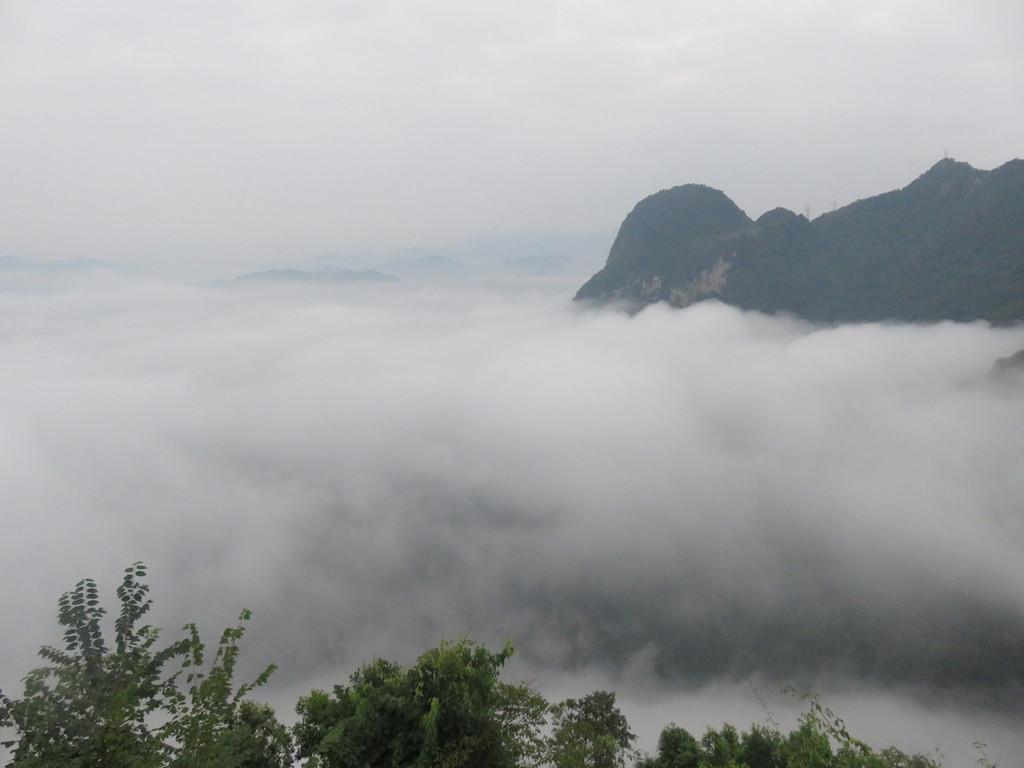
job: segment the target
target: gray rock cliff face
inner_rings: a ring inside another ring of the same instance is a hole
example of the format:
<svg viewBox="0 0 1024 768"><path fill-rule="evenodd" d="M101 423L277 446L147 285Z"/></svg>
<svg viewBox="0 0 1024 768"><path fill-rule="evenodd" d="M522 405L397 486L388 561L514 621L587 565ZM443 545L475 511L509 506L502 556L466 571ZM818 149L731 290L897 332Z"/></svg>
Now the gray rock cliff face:
<svg viewBox="0 0 1024 768"><path fill-rule="evenodd" d="M720 287L729 265L729 251L720 247L735 233L749 228L754 223L724 193L703 185L688 184L654 194L639 202L622 224L610 251L606 266L580 290L577 299L592 298L642 305L666 299L680 306L703 297Z"/></svg>

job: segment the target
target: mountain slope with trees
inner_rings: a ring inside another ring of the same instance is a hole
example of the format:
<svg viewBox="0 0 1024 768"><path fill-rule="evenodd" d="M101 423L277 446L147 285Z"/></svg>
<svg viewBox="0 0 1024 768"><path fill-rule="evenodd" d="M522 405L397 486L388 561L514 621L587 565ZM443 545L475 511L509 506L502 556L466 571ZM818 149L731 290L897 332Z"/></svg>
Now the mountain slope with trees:
<svg viewBox="0 0 1024 768"><path fill-rule="evenodd" d="M861 200L811 220L777 207L753 221L720 191L696 183L661 191L641 201L623 221L605 266L579 289L576 300L623 303L635 310L659 301L680 307L711 297L745 309L789 313L820 322L982 320L1003 325L1024 321L1024 160L1013 160L991 171L978 170L965 163L945 158L905 188Z"/></svg>

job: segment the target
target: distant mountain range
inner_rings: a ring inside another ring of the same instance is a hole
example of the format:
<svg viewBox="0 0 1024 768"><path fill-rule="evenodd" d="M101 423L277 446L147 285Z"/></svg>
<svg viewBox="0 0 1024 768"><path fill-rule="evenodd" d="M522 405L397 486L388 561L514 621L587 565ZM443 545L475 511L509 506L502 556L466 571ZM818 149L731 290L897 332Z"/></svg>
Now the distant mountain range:
<svg viewBox="0 0 1024 768"><path fill-rule="evenodd" d="M416 247L387 252L372 251L328 253L303 260L301 268L270 269L241 275L229 280L218 280L215 284L222 287L257 284L301 283L317 285L394 282L421 285L465 286L503 282L506 288L517 281L536 286L537 279L564 282L561 291L578 284L579 279L597 267L612 238L611 233L582 235L552 230L517 229L485 233L452 245L436 248Z"/></svg>
<svg viewBox="0 0 1024 768"><path fill-rule="evenodd" d="M412 264L417 272L438 270L442 274L465 268L492 270L496 267L503 270L507 265L534 261L530 269L562 272L568 267L574 270L581 265L587 265L588 272L600 263L615 233L611 230L601 233L581 234L552 229L542 230L520 228L507 230L495 230L475 235L465 240L444 246L416 247L387 252L374 251L325 253L308 260L305 268L312 270L327 268L372 269L388 273L400 271Z"/></svg>
<svg viewBox="0 0 1024 768"><path fill-rule="evenodd" d="M314 273L326 270L372 270L411 283L471 284L497 279L563 278L568 280L566 288L578 284L578 279L598 268L614 233L578 234L555 230L521 229L497 230L477 235L460 242L440 247L417 247L388 252L344 252L323 254L306 260L305 268Z"/></svg>
<svg viewBox="0 0 1024 768"><path fill-rule="evenodd" d="M244 274L234 278L231 284L286 283L346 284L372 282L396 282L397 278L372 270L327 270L315 272L296 269L273 269Z"/></svg>
<svg viewBox="0 0 1024 768"><path fill-rule="evenodd" d="M575 299L621 303L634 310L658 301L681 307L712 297L739 307L774 313L786 312L819 322L983 320L1002 325L1024 321L1024 160L1013 160L991 171L978 170L965 163L945 158L905 188L864 199L811 220L779 207L753 221L722 192L703 185L690 184L659 192L639 202L621 225L604 267L580 288Z"/></svg>

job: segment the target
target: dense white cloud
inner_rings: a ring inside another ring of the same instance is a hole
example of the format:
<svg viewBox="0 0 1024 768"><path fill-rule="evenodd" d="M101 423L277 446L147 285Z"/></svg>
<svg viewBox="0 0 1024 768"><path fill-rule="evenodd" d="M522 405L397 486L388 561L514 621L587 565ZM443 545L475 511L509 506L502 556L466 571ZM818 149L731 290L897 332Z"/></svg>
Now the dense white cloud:
<svg viewBox="0 0 1024 768"><path fill-rule="evenodd" d="M0 597L5 624L19 629L0 638L5 686L31 665L34 648L55 638L52 607L58 595L84 576L94 576L111 596L121 567L140 558L151 565L159 623L171 628L196 618L212 633L244 606L257 611L248 651L252 664L273 660L282 666L273 697L284 708L316 681L338 680L374 652L407 658L447 635L470 633L494 643L515 637L522 667L556 688L617 686L650 730L693 711L728 705L742 724L756 718L757 699L732 685L751 676L769 693L783 680L813 685L854 709L882 740L919 734L955 753L973 738L992 739L1008 754L1014 743L1002 718L1019 718L1024 610L1022 501L1024 382L990 376L993 361L1024 347L1024 331L975 324L816 326L705 303L680 312L652 306L636 316L576 310L562 293L417 290L406 286L224 290L114 283L105 287L3 296L1 326L0 481L8 585ZM907 719L875 722L856 697L880 688ZM920 697L942 697L946 714L921 710ZM716 720L686 721L696 731Z"/></svg>
<svg viewBox="0 0 1024 768"><path fill-rule="evenodd" d="M591 231L612 229L637 199L660 188L698 180L723 189L754 217L776 205L816 211L905 185L945 153L987 169L1021 154L1019 93L1024 59L1015 36L1022 12L1008 4L892 2L713 3L471 3L447 0L424 7L412 3L168 4L155 9L117 1L87 6L70 2L8 3L0 11L0 135L1 254L48 258L83 255L161 263L189 259L210 269L255 260L279 263L325 250L445 243L488 229L525 225Z"/></svg>
<svg viewBox="0 0 1024 768"><path fill-rule="evenodd" d="M570 696L602 683L618 687L651 734L671 719L698 730L716 719L760 719L741 680L802 680L835 697L882 742L913 733L915 750L955 733L945 753L969 763L969 739L989 740L1006 766L1024 749L1010 724L1022 708L1024 401L1020 380L991 378L992 361L1024 346L1022 331L973 325L820 327L705 304L678 313L654 306L635 316L574 311L564 294L422 291L401 287L225 291L129 282L111 271L53 277L15 268L0 279L0 476L5 570L0 685L27 670L40 643L55 640L54 600L83 575L98 578L109 596L128 561L150 563L160 624L197 619L214 632L245 605L256 610L251 662L278 661L275 704L337 679L371 653L414 655L445 633L518 640L521 666ZM303 262L319 252L446 243L486 229L524 226L608 233L645 194L692 180L721 188L753 217L776 205L815 212L906 184L945 153L987 169L1021 154L1024 10L1015 2L646 2L258 2L134 4L46 1L0 3L0 255L46 260L85 256L209 275ZM921 709L925 691L940 691L946 710Z"/></svg>

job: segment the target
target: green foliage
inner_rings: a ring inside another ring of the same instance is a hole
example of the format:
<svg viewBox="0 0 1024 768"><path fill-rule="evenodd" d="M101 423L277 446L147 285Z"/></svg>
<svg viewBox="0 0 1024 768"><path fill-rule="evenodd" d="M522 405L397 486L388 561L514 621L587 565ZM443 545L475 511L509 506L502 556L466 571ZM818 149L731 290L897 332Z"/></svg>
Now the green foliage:
<svg viewBox="0 0 1024 768"><path fill-rule="evenodd" d="M644 757L637 764L639 768L696 768L704 758L704 753L702 745L689 731L673 723L662 730L658 744L657 757Z"/></svg>
<svg viewBox="0 0 1024 768"><path fill-rule="evenodd" d="M741 743L745 761L749 768L781 768L784 764L783 748L784 738L776 728L770 728L753 723L750 731L741 734Z"/></svg>
<svg viewBox="0 0 1024 768"><path fill-rule="evenodd" d="M185 689L176 686L166 710L173 716L161 729L161 735L180 746L171 766L241 765L238 759L240 751L266 752L267 744L246 744L249 737L261 740L272 734L288 734L267 720L267 709L260 710L250 702L243 710L244 697L255 688L264 685L275 669L275 665L268 666L253 682L239 685L235 691L233 679L239 652L238 643L244 635L244 623L252 617L249 611L242 611L237 626L227 628L222 632L213 661L208 670L203 671L205 649L194 623L184 627L188 633L181 666L185 673ZM287 752L287 744L272 746L271 751Z"/></svg>
<svg viewBox="0 0 1024 768"><path fill-rule="evenodd" d="M819 765L825 768L938 768L939 760L923 754L909 755L894 747L878 752L862 741L852 737L847 730L844 721L830 709L823 706L815 694L800 693L788 686L785 691L798 697L808 705L808 710L801 716L799 728L790 734L786 746L787 765L796 768L814 768Z"/></svg>
<svg viewBox="0 0 1024 768"><path fill-rule="evenodd" d="M203 668L204 645L194 624L186 626L187 637L158 649L159 630L139 623L151 607L145 567L139 562L127 568L117 594L120 605L112 651L104 639L102 620L105 615L95 582L87 578L59 599L58 622L64 629L63 649L44 646L39 655L50 664L32 671L24 679L24 696L19 699L0 698L0 724L14 729L16 738L2 743L13 753L12 768L68 767L127 768L206 766L240 768L247 765L290 766L290 736L276 722L272 711L242 700L247 693L266 682L274 667L269 667L253 682L233 689L233 677L248 612L243 612L238 626L224 630L209 670ZM255 754L258 762L245 762Z"/></svg>
<svg viewBox="0 0 1024 768"><path fill-rule="evenodd" d="M683 728L673 724L664 729L659 740L657 753L639 761L636 768L939 768L939 759L921 754L909 755L892 746L879 752L849 734L843 721L811 694L800 694L788 688L809 706L794 730L785 735L773 724L771 728L754 724L749 731L738 733L734 726L725 723L719 731L710 727L699 741Z"/></svg>
<svg viewBox="0 0 1024 768"><path fill-rule="evenodd" d="M731 724L724 724L720 730L709 728L699 741L683 728L673 724L663 730L659 741L657 755L638 761L637 768L777 768L787 766L785 750L786 738L776 730L754 724L750 731L740 733Z"/></svg>
<svg viewBox="0 0 1024 768"><path fill-rule="evenodd" d="M151 607L143 564L129 566L117 594L120 605L112 646L103 637L104 612L95 583L86 578L59 599L58 621L63 629L63 647L44 646L39 653L49 664L32 671L24 678L24 696L13 700L0 693L0 727L14 730L15 738L1 743L12 751L11 768L283 768L292 765L293 752L311 768L547 768L624 768L630 760L639 768L938 768L938 755L907 754L892 746L879 752L849 734L844 722L813 695L787 690L807 705L796 728L784 735L769 712L770 727L755 725L742 733L730 724L708 729L700 739L673 723L661 732L656 755L639 756L632 746L636 739L612 692L600 691L551 705L529 685L501 682L499 672L512 653L511 645L495 653L467 639L443 643L421 655L411 668L379 658L352 673L348 686L335 685L332 695L316 689L298 701L299 722L290 730L281 724L270 707L245 698L268 680L273 664L250 683L235 685L234 676L249 611L243 611L236 626L225 629L207 667L206 649L194 624L186 625L183 639L158 648L159 631L140 622ZM978 744L980 765L991 766L983 745Z"/></svg>
<svg viewBox="0 0 1024 768"><path fill-rule="evenodd" d="M268 705L249 700L241 700L227 717L221 739L237 768L284 768L292 765L292 745L290 731L277 720L274 710Z"/></svg>
<svg viewBox="0 0 1024 768"><path fill-rule="evenodd" d="M310 759L310 764L332 768L355 768L372 765L458 768L462 766L514 766L520 758L527 764L536 757L537 747L533 732L542 701L525 686L505 686L498 681L499 670L512 653L511 646L496 654L465 639L455 643L446 642L420 656L415 666L408 669L380 658L354 672L348 686L335 686L332 695L317 690L299 700L297 711L301 719L295 728L298 756Z"/></svg>
<svg viewBox="0 0 1024 768"><path fill-rule="evenodd" d="M534 768L545 764L548 750L548 743L543 734L547 721L549 706L547 700L528 685L498 682L498 705L497 712L500 730L505 735L505 745L513 764L522 768Z"/></svg>
<svg viewBox="0 0 1024 768"><path fill-rule="evenodd" d="M622 768L626 763L626 758L634 756L632 745L636 737L631 731L625 717L615 704L615 693L606 691L596 691L581 699L568 699L551 707L553 732L550 741L550 762L557 768Z"/></svg>
<svg viewBox="0 0 1024 768"><path fill-rule="evenodd" d="M465 768L487 767L624 768L635 738L612 693L599 691L578 700L571 698L552 706L527 684L508 684L498 679L501 668L512 653L511 646L496 654L465 639L455 643L445 642L421 656L410 669L380 658L355 671L348 686L335 686L331 694L318 690L300 699L297 709L300 719L294 729L298 756L317 768L359 768L363 766Z"/></svg>

